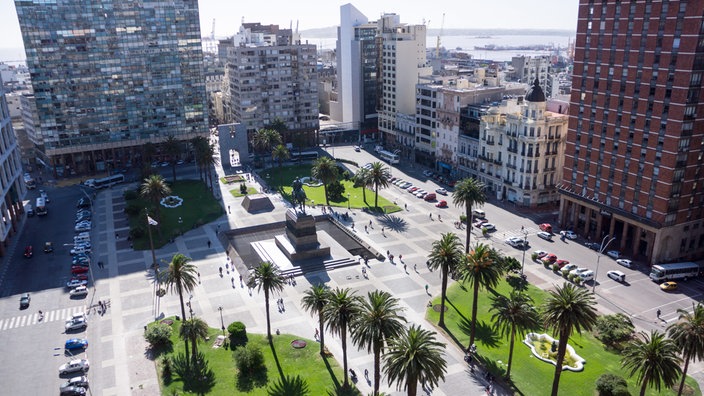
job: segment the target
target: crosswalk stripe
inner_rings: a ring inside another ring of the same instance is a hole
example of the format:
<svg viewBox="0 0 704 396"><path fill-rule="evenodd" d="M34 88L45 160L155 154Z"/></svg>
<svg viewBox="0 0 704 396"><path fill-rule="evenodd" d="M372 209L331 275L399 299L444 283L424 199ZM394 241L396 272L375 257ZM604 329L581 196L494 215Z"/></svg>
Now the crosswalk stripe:
<svg viewBox="0 0 704 396"><path fill-rule="evenodd" d="M10 318L0 319L0 331L6 330L38 324L40 322L38 313L33 313L27 315L17 316ZM43 313L45 314L41 321L45 322L62 321L69 318L74 315L86 312L86 305L81 306L59 309Z"/></svg>
<svg viewBox="0 0 704 396"><path fill-rule="evenodd" d="M20 319L17 327L24 327L26 319L27 319L27 316L22 316Z"/></svg>
<svg viewBox="0 0 704 396"><path fill-rule="evenodd" d="M14 326L15 320L18 318L14 317L11 320L9 327L9 328L13 328Z"/></svg>

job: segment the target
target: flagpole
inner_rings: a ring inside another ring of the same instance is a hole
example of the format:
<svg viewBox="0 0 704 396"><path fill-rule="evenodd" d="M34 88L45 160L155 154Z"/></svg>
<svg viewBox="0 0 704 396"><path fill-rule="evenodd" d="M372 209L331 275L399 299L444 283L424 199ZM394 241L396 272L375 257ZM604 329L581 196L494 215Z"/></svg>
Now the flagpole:
<svg viewBox="0 0 704 396"><path fill-rule="evenodd" d="M158 264L156 258L153 242L151 228L153 220L150 219L147 209L145 208L147 219L147 227L148 231L153 262L151 267L154 268L155 279L154 288L154 305L153 313L155 318L157 318L159 314L160 296L156 293L160 290L159 285L159 275Z"/></svg>

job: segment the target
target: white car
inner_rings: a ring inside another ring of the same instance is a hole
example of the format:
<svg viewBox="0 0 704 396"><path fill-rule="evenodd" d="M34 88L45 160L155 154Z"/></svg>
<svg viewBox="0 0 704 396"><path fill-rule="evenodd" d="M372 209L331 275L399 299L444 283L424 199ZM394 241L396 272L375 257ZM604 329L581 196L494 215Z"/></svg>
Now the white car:
<svg viewBox="0 0 704 396"><path fill-rule="evenodd" d="M68 381L61 385L61 388L72 386L86 388L90 387L89 386L89 381L87 377L88 376L79 376L77 377L73 377L68 380Z"/></svg>
<svg viewBox="0 0 704 396"><path fill-rule="evenodd" d="M524 240L518 237L512 237L505 240L505 243L513 247L515 247L519 246L520 243Z"/></svg>
<svg viewBox="0 0 704 396"><path fill-rule="evenodd" d="M632 261L628 259L617 259L616 262L617 263L627 268L631 268L632 266Z"/></svg>
<svg viewBox="0 0 704 396"><path fill-rule="evenodd" d="M569 272L573 270L578 268L576 264L567 264L561 268L561 272L564 274L562 275L566 274L571 273Z"/></svg>
<svg viewBox="0 0 704 396"><path fill-rule="evenodd" d="M400 187L403 189L406 189L412 186L412 183L408 182L403 183Z"/></svg>
<svg viewBox="0 0 704 396"><path fill-rule="evenodd" d="M540 250L537 250L532 253L536 254L537 258L540 259L548 255L548 253L544 251Z"/></svg>
<svg viewBox="0 0 704 396"><path fill-rule="evenodd" d="M541 231L537 233L537 236L543 239L548 241L552 241L552 234L551 234L547 232Z"/></svg>
<svg viewBox="0 0 704 396"><path fill-rule="evenodd" d="M613 270L607 272L607 276L612 279L618 282L624 282L626 276L623 272L615 270Z"/></svg>
<svg viewBox="0 0 704 396"><path fill-rule="evenodd" d="M65 329L66 331L77 330L83 330L87 327L88 323L83 319L76 319L74 320L66 321L65 325Z"/></svg>
<svg viewBox="0 0 704 396"><path fill-rule="evenodd" d="M76 359L68 362L64 364L59 367L59 371L60 375L65 375L70 373L79 372L84 372L84 373L88 371L90 366L88 359Z"/></svg>
<svg viewBox="0 0 704 396"><path fill-rule="evenodd" d="M428 170L424 170L423 173L423 175L427 177L431 177L433 173L431 172L433 171Z"/></svg>
<svg viewBox="0 0 704 396"><path fill-rule="evenodd" d="M48 203L50 202L50 200L47 194L44 190L40 190L40 194L43 199L44 197L45 202Z"/></svg>
<svg viewBox="0 0 704 396"><path fill-rule="evenodd" d="M573 240L577 239L577 235L572 231L562 231L561 230L560 235L567 238L571 240Z"/></svg>
<svg viewBox="0 0 704 396"><path fill-rule="evenodd" d="M74 229L76 231L74 232L79 232L90 231L91 229L91 225L89 224L78 224L80 225L76 225Z"/></svg>
<svg viewBox="0 0 704 396"><path fill-rule="evenodd" d="M88 294L88 290L86 286L78 286L70 291L69 293L70 297L76 297L87 296Z"/></svg>
<svg viewBox="0 0 704 396"><path fill-rule="evenodd" d="M495 225L494 225L491 223L485 223L481 226L482 230L493 231L497 230L496 229Z"/></svg>
<svg viewBox="0 0 704 396"><path fill-rule="evenodd" d="M606 254L610 257L614 259L619 259L620 255L620 252L615 250L610 250L609 252L608 250Z"/></svg>
<svg viewBox="0 0 704 396"><path fill-rule="evenodd" d="M443 195L447 195L448 193L446 189L444 188L439 188L434 191L437 193Z"/></svg>
<svg viewBox="0 0 704 396"><path fill-rule="evenodd" d="M70 289L73 289L80 286L86 286L88 282L87 280L86 280L73 279L68 282L67 281L66 287Z"/></svg>
<svg viewBox="0 0 704 396"><path fill-rule="evenodd" d="M66 319L66 322L77 320L82 320L87 321L87 317L85 313L83 312L72 315L70 318Z"/></svg>
<svg viewBox="0 0 704 396"><path fill-rule="evenodd" d="M578 274L582 281L585 282L590 281L594 279L595 275L594 271L590 270L588 270Z"/></svg>
<svg viewBox="0 0 704 396"><path fill-rule="evenodd" d="M589 269L588 268L580 267L579 268L573 269L568 273L571 275L579 275L585 272L589 271Z"/></svg>
<svg viewBox="0 0 704 396"><path fill-rule="evenodd" d="M417 191L413 194L418 198L422 198L428 193L424 190L418 190L420 191Z"/></svg>

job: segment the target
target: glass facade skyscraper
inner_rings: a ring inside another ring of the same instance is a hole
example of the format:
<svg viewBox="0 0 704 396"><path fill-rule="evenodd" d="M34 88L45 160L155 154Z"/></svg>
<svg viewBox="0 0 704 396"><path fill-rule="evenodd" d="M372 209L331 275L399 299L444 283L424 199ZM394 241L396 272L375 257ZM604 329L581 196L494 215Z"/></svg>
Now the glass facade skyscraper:
<svg viewBox="0 0 704 396"><path fill-rule="evenodd" d="M147 143L159 143L171 134L181 140L208 133L207 107L197 0L110 0L100 1L60 0L16 0L15 4L22 32L36 103L40 127L35 143L38 159L60 175L66 172L90 173L104 170L141 159L138 148Z"/></svg>

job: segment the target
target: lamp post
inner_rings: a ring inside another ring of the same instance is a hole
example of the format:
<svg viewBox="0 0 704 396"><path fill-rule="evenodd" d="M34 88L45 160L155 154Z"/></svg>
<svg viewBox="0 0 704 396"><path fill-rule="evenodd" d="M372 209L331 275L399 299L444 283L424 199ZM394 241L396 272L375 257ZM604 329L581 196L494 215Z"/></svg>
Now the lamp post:
<svg viewBox="0 0 704 396"><path fill-rule="evenodd" d="M608 246L608 245L616 239L617 238L613 237L607 242L606 240L609 236L608 235L603 238L600 248L599 252L597 254L597 264L594 277L592 291L594 294L597 282L597 278L598 274L600 259L603 254L603 252Z"/></svg>
<svg viewBox="0 0 704 396"><path fill-rule="evenodd" d="M347 194L348 202L348 209L351 209L350 204L350 193Z"/></svg>
<svg viewBox="0 0 704 396"><path fill-rule="evenodd" d="M524 272L525 254L528 245L527 242L527 238L528 232L524 230L523 232L524 234L523 253L522 254L521 273L521 276L523 276Z"/></svg>
<svg viewBox="0 0 704 396"><path fill-rule="evenodd" d="M220 313L221 319L221 326L223 334L224 336L225 334L225 328L224 323L223 316L222 312L223 310L222 306L219 306L218 309Z"/></svg>

